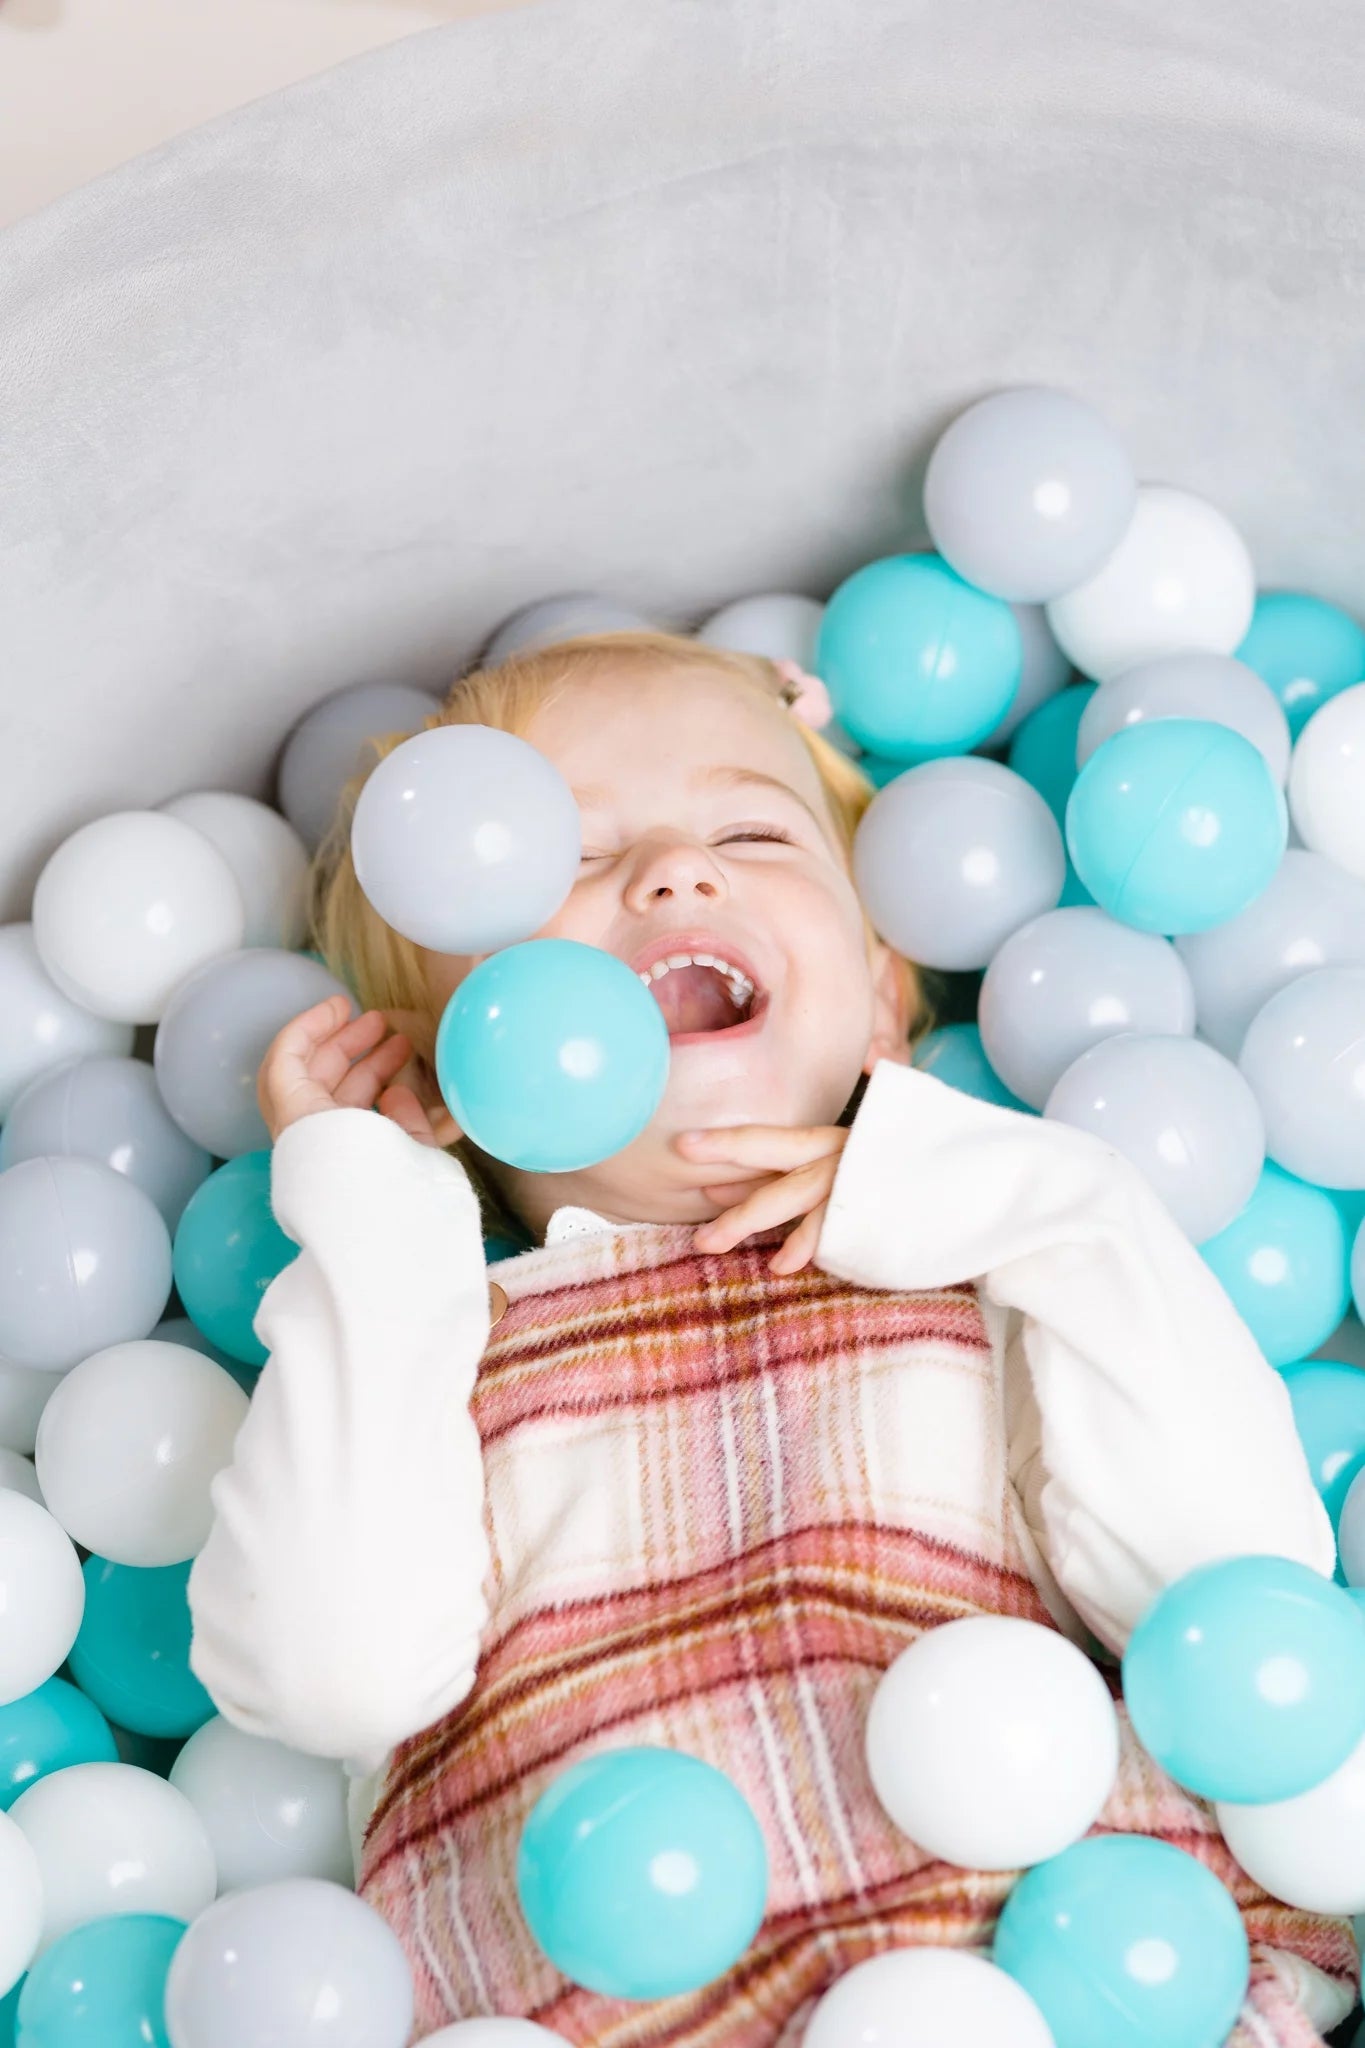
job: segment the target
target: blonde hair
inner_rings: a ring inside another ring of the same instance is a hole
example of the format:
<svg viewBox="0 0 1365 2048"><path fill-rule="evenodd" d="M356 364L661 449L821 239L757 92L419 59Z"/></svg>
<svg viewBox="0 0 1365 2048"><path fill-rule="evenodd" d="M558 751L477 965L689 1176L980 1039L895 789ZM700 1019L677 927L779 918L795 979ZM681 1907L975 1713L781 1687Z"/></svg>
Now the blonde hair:
<svg viewBox="0 0 1365 2048"><path fill-rule="evenodd" d="M346 785L311 868L309 906L312 943L332 973L352 990L363 1009L409 1013L416 1020L408 1031L418 1058L431 1070L437 1024L422 949L396 932L374 910L359 887L349 847L355 803L368 775L409 733L373 737L365 747L361 769ZM655 673L700 670L725 675L771 702L781 702L785 681L772 661L663 633L619 632L584 637L513 655L494 667L475 670L454 683L423 729L475 723L524 737L538 712L579 680L617 664ZM857 826L876 791L855 763L813 729L793 720L818 774L836 832L846 853L850 855ZM519 1227L481 1170L472 1148L463 1140L452 1147L470 1173L492 1228ZM918 969L896 954L903 977L912 1040L929 1024Z"/></svg>

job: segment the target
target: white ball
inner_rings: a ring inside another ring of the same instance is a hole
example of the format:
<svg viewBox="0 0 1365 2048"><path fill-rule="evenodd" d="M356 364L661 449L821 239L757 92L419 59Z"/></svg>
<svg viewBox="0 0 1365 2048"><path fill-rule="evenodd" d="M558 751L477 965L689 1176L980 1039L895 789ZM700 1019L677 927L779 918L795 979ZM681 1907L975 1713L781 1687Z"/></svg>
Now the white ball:
<svg viewBox="0 0 1365 2048"><path fill-rule="evenodd" d="M1239 733L1260 752L1277 784L1283 786L1288 776L1291 744L1288 720L1274 692L1254 670L1229 655L1196 652L1161 656L1135 665L1097 689L1083 711L1077 732L1076 765L1082 768L1098 748L1116 733L1138 723L1163 718L1190 718L1225 725Z"/></svg>
<svg viewBox="0 0 1365 2048"><path fill-rule="evenodd" d="M1140 487L1134 518L1114 551L1090 579L1047 605L1048 619L1056 639L1082 673L1103 683L1143 660L1193 649L1231 654L1250 627L1255 599L1255 578L1250 554L1242 537L1218 509L1189 492L1162 485Z"/></svg>
<svg viewBox="0 0 1365 2048"><path fill-rule="evenodd" d="M564 2037L532 2022L517 2018L486 2017L456 2023L424 2038L424 2048L563 2048Z"/></svg>
<svg viewBox="0 0 1365 2048"><path fill-rule="evenodd" d="M184 1744L170 1770L169 1782L189 1800L203 1822L215 1855L220 1892L245 1889L290 1877L316 1877L353 1887L355 1875L347 1818L347 1778L342 1764L299 1752L278 1742L244 1732L216 1716L202 1725Z"/></svg>
<svg viewBox="0 0 1365 2048"><path fill-rule="evenodd" d="M7 1117L17 1097L36 1079L64 1061L98 1054L129 1055L133 1049L134 1025L101 1018L78 1005L58 987L41 962L30 922L0 925L0 1121Z"/></svg>
<svg viewBox="0 0 1365 2048"><path fill-rule="evenodd" d="M480 667L493 667L516 655L530 654L573 638L620 632L657 632L664 629L635 609L598 593L572 593L538 600L519 609L500 625L481 656Z"/></svg>
<svg viewBox="0 0 1365 2048"><path fill-rule="evenodd" d="M9 1810L34 1850L42 1876L44 1912L40 1954L71 1929L93 1919L128 1913L163 1914L189 1922L212 1901L217 1885L213 1854L203 1823L183 1794L151 1772L129 1764L100 1762L70 1766L38 1780Z"/></svg>
<svg viewBox="0 0 1365 2048"><path fill-rule="evenodd" d="M37 1430L47 1401L64 1376L64 1372L39 1372L17 1366L0 1356L0 1443L9 1451L31 1456L35 1448Z"/></svg>
<svg viewBox="0 0 1365 2048"><path fill-rule="evenodd" d="M984 1616L944 1623L929 1630L894 1661L875 1692L865 1733L869 1771L880 1802L899 1828L926 1853L963 1867L988 1870L1015 1869L1056 1855L1086 1833L1109 1795L1118 1766L1119 1740L1115 1708L1097 1668L1066 1636L1034 1623L1010 1617Z"/></svg>
<svg viewBox="0 0 1365 2048"><path fill-rule="evenodd" d="M804 2036L803 2048L1055 2048L1054 2038L1039 2009L1022 1986L987 1959L962 1950L926 1947L892 1950L853 1968L828 1991L815 2009Z"/></svg>
<svg viewBox="0 0 1365 2048"><path fill-rule="evenodd" d="M59 1670L74 1643L83 1616L85 1591L79 1559L70 1539L48 1510L18 1491L0 1490L0 1688L0 1705L8 1705L36 1689Z"/></svg>
<svg viewBox="0 0 1365 2048"><path fill-rule="evenodd" d="M1292 821L1303 843L1355 875L1365 877L1365 683L1360 683L1329 699L1308 721L1293 751L1288 793Z"/></svg>
<svg viewBox="0 0 1365 2048"><path fill-rule="evenodd" d="M806 596L783 593L767 593L735 601L713 614L697 631L696 639L711 646L796 663L803 671L815 672L818 638L825 606Z"/></svg>
<svg viewBox="0 0 1365 2048"><path fill-rule="evenodd" d="M37 1858L25 1834L7 1814L0 1814L0 1996L10 1991L24 1973L37 1950L43 1923L42 1881Z"/></svg>
<svg viewBox="0 0 1365 2048"><path fill-rule="evenodd" d="M1293 1798L1257 1805L1215 1804L1217 1822L1233 1854L1250 1876L1274 1897L1306 1911L1334 1915L1365 1913L1365 1743L1363 1739L1335 1772L1308 1791Z"/></svg>
<svg viewBox="0 0 1365 2048"><path fill-rule="evenodd" d="M188 793L159 806L160 810L197 830L215 846L230 866L241 892L245 911L244 947L292 950L302 946L306 931L309 854L300 836L280 814L262 802L231 792L211 790Z"/></svg>
<svg viewBox="0 0 1365 2048"><path fill-rule="evenodd" d="M47 1404L37 1433L36 1466L49 1510L78 1544L117 1564L150 1569L192 1559L207 1541L213 1518L210 1488L213 1477L230 1462L236 1435L248 1412L248 1397L223 1368L189 1347L148 1339L116 1344L89 1357L68 1373Z"/></svg>
<svg viewBox="0 0 1365 2048"><path fill-rule="evenodd" d="M0 1445L0 1489L16 1490L41 1505L46 1505L36 1470L31 1458Z"/></svg>
<svg viewBox="0 0 1365 2048"><path fill-rule="evenodd" d="M107 815L78 830L53 853L39 876L33 899L33 934L44 968L69 998L103 1017L135 1024L157 1022L176 985L207 960L242 946L246 913L240 889L224 856L199 832L181 820L151 811L129 811Z"/></svg>

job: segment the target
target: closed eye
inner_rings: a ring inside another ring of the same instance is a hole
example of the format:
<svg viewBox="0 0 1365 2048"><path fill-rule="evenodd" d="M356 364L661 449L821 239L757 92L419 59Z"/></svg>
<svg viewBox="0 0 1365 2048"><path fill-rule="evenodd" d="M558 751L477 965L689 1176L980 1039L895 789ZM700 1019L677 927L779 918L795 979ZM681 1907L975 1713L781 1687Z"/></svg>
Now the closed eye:
<svg viewBox="0 0 1365 2048"><path fill-rule="evenodd" d="M796 844L790 834L778 828L752 826L725 835L716 843L725 844L749 841L766 841L787 844ZM608 853L583 851L580 857L582 862L614 858Z"/></svg>

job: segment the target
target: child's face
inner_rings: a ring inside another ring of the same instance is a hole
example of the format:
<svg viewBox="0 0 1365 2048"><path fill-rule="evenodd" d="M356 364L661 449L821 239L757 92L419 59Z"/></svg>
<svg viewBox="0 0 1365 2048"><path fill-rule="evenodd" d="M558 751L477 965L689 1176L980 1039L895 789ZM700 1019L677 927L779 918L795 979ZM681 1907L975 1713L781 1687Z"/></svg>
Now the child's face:
<svg viewBox="0 0 1365 2048"><path fill-rule="evenodd" d="M538 714L526 738L556 765L578 797L584 851L578 878L564 905L535 936L569 938L608 950L633 966L652 948L675 954L709 952L747 964L757 985L756 1014L742 1031L730 1020L746 1018L711 971L693 968L653 983L674 1043L665 1098L645 1132L616 1158L574 1175L528 1175L492 1166L514 1206L538 1232L556 1207L572 1201L622 1220L695 1221L716 1213L698 1183L716 1184L716 1168L688 1165L671 1145L681 1130L751 1122L800 1125L836 1123L861 1073L879 1057L902 1052L907 1024L891 955L870 939L837 830L828 814L820 779L787 710L703 669L643 677L624 670L578 682ZM433 993L442 1007L472 962L432 956Z"/></svg>

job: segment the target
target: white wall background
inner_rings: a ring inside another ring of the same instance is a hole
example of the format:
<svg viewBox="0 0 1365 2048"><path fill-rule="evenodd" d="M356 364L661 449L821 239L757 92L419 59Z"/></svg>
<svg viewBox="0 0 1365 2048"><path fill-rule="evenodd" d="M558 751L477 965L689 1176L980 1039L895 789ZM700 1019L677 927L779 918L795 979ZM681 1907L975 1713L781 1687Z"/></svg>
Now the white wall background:
<svg viewBox="0 0 1365 2048"><path fill-rule="evenodd" d="M13 222L115 166L213 117L370 49L445 22L515 4L515 0L0 0L0 227Z"/></svg>

